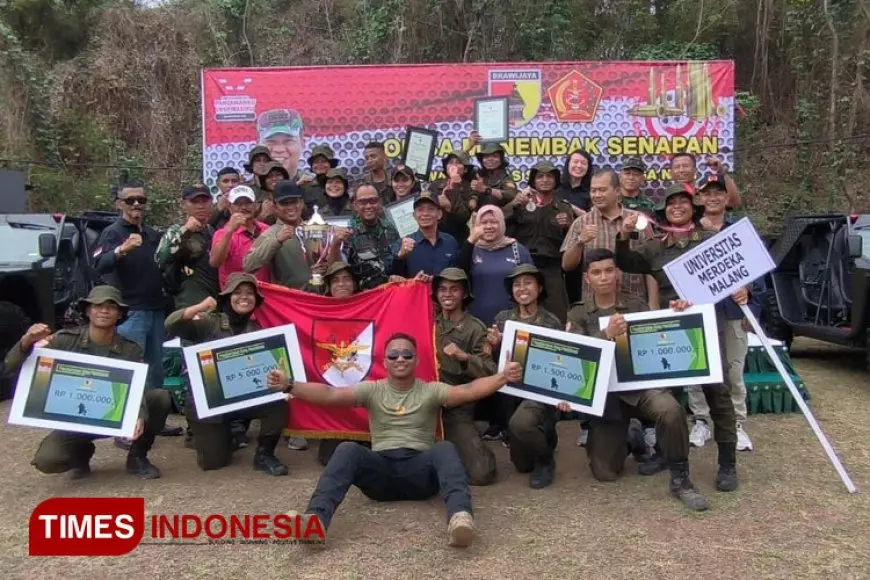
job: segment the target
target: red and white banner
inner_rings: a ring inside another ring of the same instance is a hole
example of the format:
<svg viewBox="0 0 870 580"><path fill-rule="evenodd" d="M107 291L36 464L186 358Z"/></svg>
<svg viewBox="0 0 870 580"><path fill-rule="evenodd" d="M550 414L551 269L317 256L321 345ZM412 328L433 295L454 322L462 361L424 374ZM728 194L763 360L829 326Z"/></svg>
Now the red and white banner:
<svg viewBox="0 0 870 580"><path fill-rule="evenodd" d="M434 305L431 299L431 286L420 281L385 285L341 300L267 284L259 285L266 299L257 312L257 319L264 328L291 323L295 325L308 381L328 384L337 387L348 387L362 382L385 378L387 374L383 364L387 339L398 332L414 337L417 344L417 378L426 381L438 380L434 341ZM369 439L368 412L360 408L323 408L293 398L287 433L322 438Z"/></svg>
<svg viewBox="0 0 870 580"><path fill-rule="evenodd" d="M503 95L510 98L511 137L504 143L515 181L523 182L533 164L545 158L561 165L565 155L579 148L591 153L597 166L618 167L623 156L642 155L648 166L647 180L653 191L669 180L668 161L673 152L687 151L701 156L716 155L731 168L734 143L734 65L732 61L682 62L617 61L605 62L504 63L213 69L202 72L204 182L213 185L217 171L228 164L241 169L249 150L258 143L266 144L291 173L308 170L306 159L315 145L329 144L353 179L364 170L363 146L373 140L385 143L388 159L400 158L406 126L420 126L439 131L438 158L463 147L473 126L474 98ZM432 178L442 169L436 160Z"/></svg>

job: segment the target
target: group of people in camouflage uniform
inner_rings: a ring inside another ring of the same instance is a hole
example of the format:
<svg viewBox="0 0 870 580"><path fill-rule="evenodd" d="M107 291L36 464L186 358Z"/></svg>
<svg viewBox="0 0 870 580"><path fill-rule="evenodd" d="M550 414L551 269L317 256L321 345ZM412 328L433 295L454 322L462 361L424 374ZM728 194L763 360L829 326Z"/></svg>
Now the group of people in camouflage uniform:
<svg viewBox="0 0 870 580"><path fill-rule="evenodd" d="M265 281L304 291L321 291L338 300L389 282L411 279L430 283L437 313L436 342L440 383L425 384L413 378L417 344L404 334L390 337L384 357L389 378L343 390L316 384L295 384L277 371L269 375L269 387L318 404L364 406L370 411L372 444L321 441L319 458L326 467L306 512L327 524L351 484L377 500L422 499L441 492L447 503L450 544L469 545L473 526L468 485L488 485L497 480L496 459L486 440L499 440L510 449L510 460L536 490L551 485L555 477L556 424L559 420L583 419L583 441L593 475L602 482L616 479L633 453L641 475L670 471L670 492L692 510L707 510L707 502L689 478L690 433L686 413L669 390L609 395L603 417L579 417L568 409L496 393L502 385L519 380L518 364L509 361L497 372L504 323L510 320L612 340L626 331L625 314L660 308L686 309L662 271L665 264L729 225L726 210L741 204L734 183L714 158L706 160L710 173L698 182L694 156L679 153L671 163L673 182L659 203L644 195L646 168L641 158L626 158L620 167L595 169L591 156L581 150L569 154L561 167L543 160L530 170L526 189L515 184L502 147L471 137L478 165L466 151L451 152L441 160L444 178L424 184L404 165L389 168L382 143L365 145L366 173L353 185L328 144L314 146L308 161L310 173L293 175L262 146L253 148L244 167L248 178L231 166L217 172L217 200L204 185L188 186L181 195L185 219L159 236L142 221L148 195L142 183L128 183L118 191L119 225L102 239L95 254L110 285L96 287L81 304L88 325L55 333L41 324L30 329L6 358L6 369L17 368L35 345L160 365L147 328L141 340L120 330L125 319L145 308L138 289L155 275L172 304L170 316L160 319L160 334L194 344L258 330L251 315L263 301L257 283ZM749 289L741 288L718 310L724 368L741 371L729 374L727 384L698 389L693 403L706 407L700 420L713 425L719 464L716 487L723 492L737 489L736 450L746 409L739 410L745 340L727 340L725 333L741 334L740 306L753 300ZM192 403L187 406L188 438L203 471L227 466L234 450L246 444L250 420L260 421L253 467L271 475L286 475L289 468L274 454L289 414L286 403L272 403L229 416L200 420ZM171 402L160 384L150 383L135 438L128 445L127 470L147 478L161 474L146 454L163 427ZM32 463L42 472L88 475L93 436L52 432L42 443ZM322 216L348 217L347 227L338 228L324 260L314 261L307 253L301 227L315 210ZM411 197L419 231L401 239L383 207ZM434 421L443 406L444 443L435 443ZM312 273L324 275L323 291L309 285ZM597 319L611 315L607 329L598 331ZM491 426L482 434L474 423L484 418ZM638 216L645 215L650 225L638 229Z"/></svg>

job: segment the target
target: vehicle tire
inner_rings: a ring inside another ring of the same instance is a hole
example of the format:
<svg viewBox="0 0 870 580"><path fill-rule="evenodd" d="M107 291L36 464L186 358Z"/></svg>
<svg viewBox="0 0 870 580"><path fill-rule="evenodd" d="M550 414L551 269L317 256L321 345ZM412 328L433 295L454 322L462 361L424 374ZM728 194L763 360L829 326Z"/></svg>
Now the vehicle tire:
<svg viewBox="0 0 870 580"><path fill-rule="evenodd" d="M8 352L30 327L31 321L24 311L14 303L0 300L0 356L3 360ZM15 373L10 373L3 369L0 373L0 401L11 397L14 385Z"/></svg>
<svg viewBox="0 0 870 580"><path fill-rule="evenodd" d="M793 332L791 328L781 315L775 293L771 289L765 297L764 304L764 329L769 337L783 342L790 352L793 339Z"/></svg>

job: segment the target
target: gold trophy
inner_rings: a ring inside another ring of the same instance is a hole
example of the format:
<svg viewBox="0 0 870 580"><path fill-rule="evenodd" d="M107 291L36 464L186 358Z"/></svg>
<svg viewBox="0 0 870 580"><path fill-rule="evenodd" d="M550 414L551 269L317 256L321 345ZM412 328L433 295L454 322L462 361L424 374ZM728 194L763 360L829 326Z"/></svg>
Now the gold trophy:
<svg viewBox="0 0 870 580"><path fill-rule="evenodd" d="M333 228L322 218L318 211L318 207L314 206L313 214L309 221L302 226L304 245L309 262L313 268L321 264L326 260L330 244L332 240L332 232ZM312 276L309 282L312 286L318 287L323 285L324 281L322 275L318 273L312 272Z"/></svg>

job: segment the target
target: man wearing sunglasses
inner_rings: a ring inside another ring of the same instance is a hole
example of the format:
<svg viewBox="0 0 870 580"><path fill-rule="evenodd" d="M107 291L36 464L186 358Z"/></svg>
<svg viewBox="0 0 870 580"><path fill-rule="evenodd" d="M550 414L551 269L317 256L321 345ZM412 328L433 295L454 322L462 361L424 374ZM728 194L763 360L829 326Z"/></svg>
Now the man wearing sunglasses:
<svg viewBox="0 0 870 580"><path fill-rule="evenodd" d="M122 216L102 232L93 253L94 267L104 282L121 291L123 302L129 306L129 314L125 322L118 327L118 334L137 344L144 353L144 360L149 366L146 389L162 388L163 382L164 303L162 274L155 257L161 237L157 231L144 224L144 215L148 200L144 186L141 182L129 182L120 187L115 203ZM162 435L180 435L183 429L163 429ZM120 447L129 448L129 443L116 439Z"/></svg>
<svg viewBox="0 0 870 580"><path fill-rule="evenodd" d="M472 543L474 530L470 492L465 470L454 445L448 441L435 442L436 424L442 407L453 408L468 404L491 395L506 384L521 380L520 363L509 362L503 372L460 386L452 386L438 382L425 383L414 376L417 364L416 343L412 337L397 332L386 341L384 363L388 375L385 379L365 382L352 387L336 388L323 384L291 382L282 371L271 371L268 378L269 389L281 389L302 400L322 406L364 407L368 409L372 448L349 442L340 444L324 470L306 511L308 517L317 517L326 531L335 511L352 485L356 485L366 496L376 501L424 501L440 493L447 506L449 545L465 548Z"/></svg>
<svg viewBox="0 0 870 580"><path fill-rule="evenodd" d="M336 234L334 243L330 246L328 260L329 265L341 260L341 252L345 251L347 255L347 263L351 266L354 277L358 282L360 290L368 290L388 282L394 259L391 246L400 239L398 233L389 218L381 212L381 198L375 186L368 184L358 185L353 198L353 206L356 215L350 220L349 227L340 229Z"/></svg>

